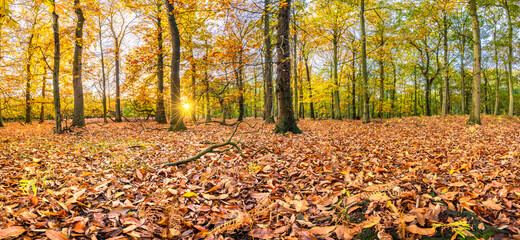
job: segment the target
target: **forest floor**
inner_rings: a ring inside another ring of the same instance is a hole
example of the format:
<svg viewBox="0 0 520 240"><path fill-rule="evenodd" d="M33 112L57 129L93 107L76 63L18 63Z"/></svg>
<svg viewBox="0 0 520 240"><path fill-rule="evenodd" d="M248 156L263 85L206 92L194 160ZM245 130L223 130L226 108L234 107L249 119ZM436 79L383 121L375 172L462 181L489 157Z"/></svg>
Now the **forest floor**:
<svg viewBox="0 0 520 240"><path fill-rule="evenodd" d="M95 124L60 135L52 134L52 122L22 126L18 123L9 123L0 132L0 238L41 239L140 239L144 238L215 239L442 239L469 237L480 239L520 239L520 119L484 116L482 126L465 125L466 117L450 116L445 118L437 117L411 117L399 119L378 120L362 125L360 121L302 120L298 123L304 134L283 136L272 132L274 125L263 126L260 120L247 119L255 127L241 124L233 140L243 149L243 157L236 150L208 154L194 162L174 167L160 167L161 164L191 157L212 144L225 142L235 128L216 124L188 124L188 131L173 133L166 131L167 125L158 125L152 122Z"/></svg>

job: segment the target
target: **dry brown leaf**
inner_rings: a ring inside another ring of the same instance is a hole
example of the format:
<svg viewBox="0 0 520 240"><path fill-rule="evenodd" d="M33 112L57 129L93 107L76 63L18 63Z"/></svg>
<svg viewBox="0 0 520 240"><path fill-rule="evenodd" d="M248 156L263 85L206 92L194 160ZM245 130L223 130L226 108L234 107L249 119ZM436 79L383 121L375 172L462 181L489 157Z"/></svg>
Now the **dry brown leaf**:
<svg viewBox="0 0 520 240"><path fill-rule="evenodd" d="M431 236L435 235L436 231L434 228L423 228L419 227L416 225L411 225L406 227L406 230L411 233L426 236Z"/></svg>
<svg viewBox="0 0 520 240"><path fill-rule="evenodd" d="M23 227L19 226L12 226L14 227L10 227L3 229L0 230L0 239L5 239L11 237L16 237L24 233L25 231L25 229Z"/></svg>
<svg viewBox="0 0 520 240"><path fill-rule="evenodd" d="M309 230L309 232L315 235L324 235L328 234L336 229L336 226L327 226L325 227L314 227Z"/></svg>
<svg viewBox="0 0 520 240"><path fill-rule="evenodd" d="M63 234L60 232L48 229L48 230L45 231L47 237L51 240L67 240L67 237Z"/></svg>
<svg viewBox="0 0 520 240"><path fill-rule="evenodd" d="M492 199L489 199L481 203L485 206L485 207L490 208L490 209L499 211L503 209L504 208L500 205L496 203L496 198Z"/></svg>

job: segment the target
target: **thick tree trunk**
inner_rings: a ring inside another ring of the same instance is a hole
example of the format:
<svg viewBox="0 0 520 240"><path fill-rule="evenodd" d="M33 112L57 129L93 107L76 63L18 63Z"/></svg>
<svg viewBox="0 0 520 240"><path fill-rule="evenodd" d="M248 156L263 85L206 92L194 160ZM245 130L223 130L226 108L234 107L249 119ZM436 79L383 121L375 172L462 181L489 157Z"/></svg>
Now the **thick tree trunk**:
<svg viewBox="0 0 520 240"><path fill-rule="evenodd" d="M25 123L30 125L31 121L31 113L32 109L31 98L31 87L32 79L33 75L31 69L32 63L33 49L33 45L34 33L32 33L29 38L28 40L27 53L26 74L27 74L26 78L25 99Z"/></svg>
<svg viewBox="0 0 520 240"><path fill-rule="evenodd" d="M470 113L470 117L468 121L471 124L481 124L480 116L481 80L481 49L480 28L480 24L477 11L477 7L476 0L469 0L469 8L470 14L472 21L472 27L474 47L473 52L473 76L472 99L472 108Z"/></svg>
<svg viewBox="0 0 520 240"><path fill-rule="evenodd" d="M62 133L62 128L61 123L62 119L61 112L60 96L59 83L60 59L60 43L59 32L58 17L55 6L53 6L53 10L52 14L53 18L53 26L54 48L54 59L53 82L53 93L55 113L55 127L54 131L59 134Z"/></svg>
<svg viewBox="0 0 520 240"><path fill-rule="evenodd" d="M334 82L333 99L333 103L334 107L333 116L334 119L340 120L342 119L341 114L340 104L339 87L338 66L338 43L339 39L338 33L334 33L333 40L333 74Z"/></svg>
<svg viewBox="0 0 520 240"><path fill-rule="evenodd" d="M294 83L294 105L295 119L299 119L298 118L297 110L299 109L298 86L298 73L297 66L298 68L297 57L297 48L298 38L297 34L298 34L296 21L293 21L294 32L293 51L293 65L294 77L293 75Z"/></svg>
<svg viewBox="0 0 520 240"><path fill-rule="evenodd" d="M264 67L263 71L264 85L264 114L263 119L268 123L274 123L273 104L273 94L272 71L272 50L270 30L269 0L264 0L264 13L263 17L264 29L264 45L265 49L264 58Z"/></svg>
<svg viewBox="0 0 520 240"><path fill-rule="evenodd" d="M278 16L277 39L277 53L278 57L277 62L277 86L276 90L278 109L278 120L276 125L275 132L280 133L292 132L293 133L301 133L301 130L298 128L294 114L292 102L291 84L291 61L287 61L290 57L290 41L289 37L290 33L289 29L290 25L290 16L291 0L286 1L280 5Z"/></svg>
<svg viewBox="0 0 520 240"><path fill-rule="evenodd" d="M443 33L444 51L444 70L443 91L443 95L441 111L441 115L444 116L448 114L448 107L449 95L448 91L449 87L449 72L448 51L448 26L447 13L445 9L444 11L444 29Z"/></svg>
<svg viewBox="0 0 520 240"><path fill-rule="evenodd" d="M360 15L361 33L362 47L361 54L362 54L361 61L362 68L363 86L363 123L370 123L370 112L368 88L368 78L367 65L366 46L366 42L365 19L364 15L365 9L365 0L361 0L360 9Z"/></svg>
<svg viewBox="0 0 520 240"><path fill-rule="evenodd" d="M105 67L104 58L103 45L102 38L103 40L102 33L102 27L101 18L102 17L98 18L99 24L99 33L98 31L99 36L100 52L101 57L102 77L102 97L103 113L103 117L104 123L108 123L107 116L107 103L106 84L106 80Z"/></svg>
<svg viewBox="0 0 520 240"><path fill-rule="evenodd" d="M170 79L170 85L171 89L170 93L171 99L171 118L169 131L182 131L187 129L184 123L183 119L181 98L180 93L180 58L181 52L180 43L180 35L178 27L176 21L174 13L174 7L169 0L165 0L167 11L172 44L171 72Z"/></svg>
<svg viewBox="0 0 520 240"><path fill-rule="evenodd" d="M75 30L75 42L73 64L73 78L74 100L74 106L72 126L82 127L85 126L84 105L84 100L82 84L82 66L83 38L83 28L85 20L80 4L80 0L74 0L74 5L75 11L77 18L77 22Z"/></svg>
<svg viewBox="0 0 520 240"><path fill-rule="evenodd" d="M157 5L157 16L156 20L157 32L157 44L158 49L157 62L157 95L156 118L156 122L161 124L165 124L167 123L165 107L164 96L164 62L163 39L163 31L161 17L161 10L162 4L158 2Z"/></svg>
<svg viewBox="0 0 520 240"><path fill-rule="evenodd" d="M509 105L508 114L511 119L513 116L514 101L513 90L514 90L513 85L512 71L513 55L513 29L510 9L508 4L508 0L504 0L504 5L506 9L507 18L508 22L508 38L507 36L508 42L508 56L507 65L508 63L507 70L508 68L507 75L508 80L509 100Z"/></svg>

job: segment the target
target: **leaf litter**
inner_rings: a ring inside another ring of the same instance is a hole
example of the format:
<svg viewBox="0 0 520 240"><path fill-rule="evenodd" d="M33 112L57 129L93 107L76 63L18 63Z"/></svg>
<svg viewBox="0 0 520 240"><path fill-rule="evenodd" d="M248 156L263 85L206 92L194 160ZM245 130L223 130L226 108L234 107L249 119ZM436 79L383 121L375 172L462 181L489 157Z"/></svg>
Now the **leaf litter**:
<svg viewBox="0 0 520 240"><path fill-rule="evenodd" d="M181 166L160 168L156 166L193 156L211 144L226 141L233 129L213 124L190 126L188 131L175 133L158 130L162 126L147 122L145 131L136 128L130 123L99 125L90 124L84 129L61 135L52 134L52 124L20 126L13 122L0 132L0 239L23 238L76 239L144 239L149 238L218 239L441 239L463 237L487 238L492 237L520 239L520 179L519 175L520 121L485 116L483 126L468 126L463 117L445 117L413 117L378 121L363 125L359 121L301 120L298 124L305 133L298 135L273 135L270 125L260 128L243 125L239 127L240 141L245 158L235 150L207 154L197 161ZM262 123L258 120L248 120L253 123ZM267 149L256 153L254 149Z"/></svg>

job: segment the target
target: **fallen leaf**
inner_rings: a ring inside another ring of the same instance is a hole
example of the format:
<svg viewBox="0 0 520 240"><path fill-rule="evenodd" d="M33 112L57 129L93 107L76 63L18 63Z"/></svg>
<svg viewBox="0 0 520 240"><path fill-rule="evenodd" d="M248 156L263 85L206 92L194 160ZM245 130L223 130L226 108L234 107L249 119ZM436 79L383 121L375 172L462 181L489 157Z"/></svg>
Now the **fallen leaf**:
<svg viewBox="0 0 520 240"><path fill-rule="evenodd" d="M60 232L52 230L46 230L45 232L47 237L51 240L67 240L67 237L63 234Z"/></svg>
<svg viewBox="0 0 520 240"><path fill-rule="evenodd" d="M11 237L16 237L24 233L25 231L25 229L23 227L19 226L12 226L14 227L10 227L3 229L0 230L0 239L5 239Z"/></svg>
<svg viewBox="0 0 520 240"><path fill-rule="evenodd" d="M436 231L434 228L421 228L416 225L409 225L411 226L407 226L406 229L409 232L415 234L427 236L431 236L435 235Z"/></svg>

